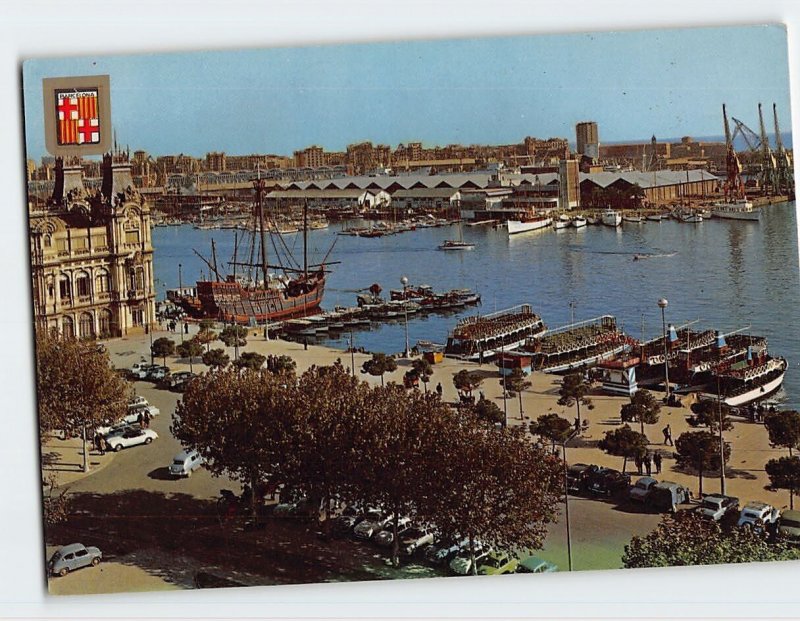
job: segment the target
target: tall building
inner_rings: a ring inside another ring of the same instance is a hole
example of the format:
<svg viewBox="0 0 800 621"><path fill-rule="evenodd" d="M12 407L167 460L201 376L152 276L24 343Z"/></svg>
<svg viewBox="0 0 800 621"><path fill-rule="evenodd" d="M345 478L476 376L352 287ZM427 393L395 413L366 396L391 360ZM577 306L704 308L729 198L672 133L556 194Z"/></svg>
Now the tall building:
<svg viewBox="0 0 800 621"><path fill-rule="evenodd" d="M572 209L580 206L580 189L579 162L575 159L568 159L559 161L559 209Z"/></svg>
<svg viewBox="0 0 800 621"><path fill-rule="evenodd" d="M205 171L222 172L227 170L226 156L225 152L208 152L205 157Z"/></svg>
<svg viewBox="0 0 800 621"><path fill-rule="evenodd" d="M37 329L49 329L65 335L83 338L119 336L142 331L155 322L155 295L150 214L149 207L134 185L129 161L124 153L103 156L101 189L91 192L86 190L79 161L66 164L60 159L56 162L54 192L46 207L30 213L30 244L35 325Z"/></svg>
<svg viewBox="0 0 800 621"><path fill-rule="evenodd" d="M576 123L576 133L577 153L591 158L599 158L599 136L597 123L592 121Z"/></svg>

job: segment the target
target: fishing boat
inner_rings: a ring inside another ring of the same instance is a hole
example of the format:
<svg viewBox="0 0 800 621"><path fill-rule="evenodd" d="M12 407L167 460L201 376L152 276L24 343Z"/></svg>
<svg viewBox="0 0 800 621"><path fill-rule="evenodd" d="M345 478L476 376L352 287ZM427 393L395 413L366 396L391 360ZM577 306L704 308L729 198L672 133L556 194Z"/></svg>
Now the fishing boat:
<svg viewBox="0 0 800 621"><path fill-rule="evenodd" d="M507 224L508 230L508 234L511 235L542 229L550 226L553 222L552 218L542 215L537 216L530 216L517 220L508 220Z"/></svg>
<svg viewBox="0 0 800 621"><path fill-rule="evenodd" d="M692 211L684 211L680 216L680 221L686 223L697 224L703 222L703 216L696 212Z"/></svg>
<svg viewBox="0 0 800 621"><path fill-rule="evenodd" d="M637 214L631 214L629 215L627 214L622 217L623 222L638 224L642 223L645 219L643 217Z"/></svg>
<svg viewBox="0 0 800 621"><path fill-rule="evenodd" d="M593 366L604 360L608 360L632 348L634 341L630 339L618 328L615 317L608 314L600 317L571 324L529 339L517 351L522 354L531 356L531 369L551 373L564 373L577 369L582 369Z"/></svg>
<svg viewBox="0 0 800 621"><path fill-rule="evenodd" d="M211 318L219 321L252 324L313 314L322 302L326 279L325 262L309 266L307 259L307 226L303 226L303 261L302 268L289 267L290 257L284 262L279 255L275 264L269 264L267 259L269 226L262 200L266 184L262 178L254 181L255 197L252 214L253 224L245 256L260 258L259 263L237 261L238 243L234 246L234 256L230 264L233 268L233 274L223 275L217 263L215 246L212 239L212 261L195 252L209 267L209 279L196 281L196 296L180 295L177 302L193 318ZM304 223L307 223L307 206L303 206ZM269 268L281 270L280 274L270 273ZM244 273L237 274L237 267L244 268Z"/></svg>
<svg viewBox="0 0 800 621"><path fill-rule="evenodd" d="M578 215L573 218L571 222L572 227L577 228L584 228L587 224L587 219L582 216Z"/></svg>
<svg viewBox="0 0 800 621"><path fill-rule="evenodd" d="M622 220L622 216L617 212L609 208L601 213L601 218L602 224L608 226L616 227L620 226Z"/></svg>
<svg viewBox="0 0 800 621"><path fill-rule="evenodd" d="M460 320L448 337L444 352L445 356L463 360L479 362L490 360L500 351L515 349L524 343L528 338L546 332L546 327L541 318L533 312L529 304L524 304L486 315L471 316Z"/></svg>
<svg viewBox="0 0 800 621"><path fill-rule="evenodd" d="M439 250L449 251L458 250L471 250L475 248L475 244L463 241L463 235L460 220L458 226L458 231L459 235L457 240L445 240L442 244L438 246Z"/></svg>
<svg viewBox="0 0 800 621"><path fill-rule="evenodd" d="M587 216L586 220L588 225L601 225L602 223L602 218L600 217Z"/></svg>
<svg viewBox="0 0 800 621"><path fill-rule="evenodd" d="M646 215L646 220L651 221L661 222L662 218L662 216L659 212L655 214L650 214Z"/></svg>
<svg viewBox="0 0 800 621"><path fill-rule="evenodd" d="M553 225L556 230L565 229L570 226L570 217L562 213L553 223Z"/></svg>

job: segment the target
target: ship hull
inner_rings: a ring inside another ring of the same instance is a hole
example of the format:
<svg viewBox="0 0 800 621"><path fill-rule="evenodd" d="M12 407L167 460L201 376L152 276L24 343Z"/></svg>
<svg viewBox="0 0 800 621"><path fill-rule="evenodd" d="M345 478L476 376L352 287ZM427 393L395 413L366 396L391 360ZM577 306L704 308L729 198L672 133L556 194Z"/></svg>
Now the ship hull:
<svg viewBox="0 0 800 621"><path fill-rule="evenodd" d="M552 218L545 218L540 220L531 221L509 220L507 223L509 235L517 234L537 230L548 227L552 224Z"/></svg>
<svg viewBox="0 0 800 621"><path fill-rule="evenodd" d="M734 407L746 405L752 402L766 398L777 391L783 383L785 375L785 370L776 378L768 382L761 386L757 386L746 392L723 399L723 401L726 405Z"/></svg>
<svg viewBox="0 0 800 621"><path fill-rule="evenodd" d="M238 282L199 281L197 285L197 299L194 304L184 305L191 314L199 318L212 318L220 321L246 324L254 322L258 323L304 316L311 314L319 308L324 294L325 279L323 275L309 276L307 284L295 280L285 289L248 289Z"/></svg>
<svg viewBox="0 0 800 621"><path fill-rule="evenodd" d="M566 363L557 364L547 367L536 368L535 370L550 374L559 374L569 372L573 370L586 368L594 366L601 362L614 358L615 356L624 352L628 346L624 344L617 347L601 353L595 354L579 360Z"/></svg>

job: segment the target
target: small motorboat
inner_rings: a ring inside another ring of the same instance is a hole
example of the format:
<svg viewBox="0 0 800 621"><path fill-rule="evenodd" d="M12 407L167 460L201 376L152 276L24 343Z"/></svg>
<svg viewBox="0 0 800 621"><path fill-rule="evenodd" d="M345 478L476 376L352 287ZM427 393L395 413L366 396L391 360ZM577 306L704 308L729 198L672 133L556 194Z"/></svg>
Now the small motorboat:
<svg viewBox="0 0 800 621"><path fill-rule="evenodd" d="M587 219L582 216L578 215L573 218L571 222L571 226L575 228L581 228L587 226Z"/></svg>
<svg viewBox="0 0 800 621"><path fill-rule="evenodd" d="M634 214L629 215L624 215L622 218L623 222L639 224L643 222L642 216Z"/></svg>
<svg viewBox="0 0 800 621"><path fill-rule="evenodd" d="M570 222L571 222L570 218L566 215L562 214L554 221L553 225L555 229L564 229L570 226Z"/></svg>
<svg viewBox="0 0 800 621"><path fill-rule="evenodd" d="M438 250L471 250L475 248L475 244L458 240L445 240L444 243L438 246Z"/></svg>
<svg viewBox="0 0 800 621"><path fill-rule="evenodd" d="M654 214L649 214L646 216L646 220L651 221L661 222L662 218L662 214L658 213Z"/></svg>

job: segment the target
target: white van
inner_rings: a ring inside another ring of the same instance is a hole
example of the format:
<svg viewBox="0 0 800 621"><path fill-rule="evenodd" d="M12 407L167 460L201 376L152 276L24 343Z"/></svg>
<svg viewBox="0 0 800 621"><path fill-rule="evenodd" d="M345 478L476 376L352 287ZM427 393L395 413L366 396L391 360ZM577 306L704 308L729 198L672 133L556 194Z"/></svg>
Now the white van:
<svg viewBox="0 0 800 621"><path fill-rule="evenodd" d="M187 477L191 476L192 472L200 467L204 460L197 450L191 450L189 451L183 451L174 457L173 461L169 467L170 474L174 477Z"/></svg>

